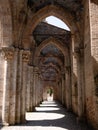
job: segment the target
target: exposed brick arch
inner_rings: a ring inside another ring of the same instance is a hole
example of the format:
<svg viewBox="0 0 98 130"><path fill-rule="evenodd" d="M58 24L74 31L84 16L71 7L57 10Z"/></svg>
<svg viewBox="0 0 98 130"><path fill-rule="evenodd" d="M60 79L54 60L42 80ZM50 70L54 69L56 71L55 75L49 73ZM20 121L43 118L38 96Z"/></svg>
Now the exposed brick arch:
<svg viewBox="0 0 98 130"><path fill-rule="evenodd" d="M65 56L67 52L67 51L66 47L62 45L63 43L55 38L51 37L45 40L40 44L36 50L34 58L34 63L36 64L38 59L36 58L39 57L41 50L45 47L49 45L55 45L60 51L61 49L62 54L63 52L64 58Z"/></svg>
<svg viewBox="0 0 98 130"><path fill-rule="evenodd" d="M0 39L1 39L0 43L0 47L10 46L12 43L12 21L11 12L9 0L0 0Z"/></svg>
<svg viewBox="0 0 98 130"><path fill-rule="evenodd" d="M77 26L74 20L74 19L70 13L66 10L65 10L62 8L58 6L53 5L49 5L45 7L39 10L39 11L32 15L32 17L30 16L28 20L28 25L27 23L26 32L25 30L24 34L22 42L23 40L23 44L30 44L32 43L25 43L29 41L30 42L30 38L32 34L32 33L37 25L45 18L52 15L60 19L69 26L70 30L71 30L72 34L77 35L79 36L75 36L79 38L80 37L79 35L79 31Z"/></svg>

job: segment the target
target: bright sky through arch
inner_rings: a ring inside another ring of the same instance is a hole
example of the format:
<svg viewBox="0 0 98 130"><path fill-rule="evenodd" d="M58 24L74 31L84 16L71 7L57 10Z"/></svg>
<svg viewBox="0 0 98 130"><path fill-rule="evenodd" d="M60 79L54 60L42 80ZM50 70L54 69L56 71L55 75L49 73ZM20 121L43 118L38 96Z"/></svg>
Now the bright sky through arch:
<svg viewBox="0 0 98 130"><path fill-rule="evenodd" d="M47 23L55 26L66 30L70 31L69 27L61 20L56 17L52 16L50 16L45 19Z"/></svg>

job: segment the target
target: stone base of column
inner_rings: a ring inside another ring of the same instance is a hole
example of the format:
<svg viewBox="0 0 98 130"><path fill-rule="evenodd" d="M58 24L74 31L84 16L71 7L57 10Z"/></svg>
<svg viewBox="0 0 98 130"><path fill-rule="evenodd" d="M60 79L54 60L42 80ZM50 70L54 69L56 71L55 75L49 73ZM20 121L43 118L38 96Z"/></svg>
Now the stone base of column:
<svg viewBox="0 0 98 130"><path fill-rule="evenodd" d="M31 107L30 111L31 109L31 112L35 111L35 107Z"/></svg>
<svg viewBox="0 0 98 130"><path fill-rule="evenodd" d="M20 120L21 118L21 123L26 123L25 115L21 115Z"/></svg>
<svg viewBox="0 0 98 130"><path fill-rule="evenodd" d="M71 108L67 108L67 112L72 112L72 109Z"/></svg>
<svg viewBox="0 0 98 130"><path fill-rule="evenodd" d="M9 123L5 122L2 122L2 126L9 126Z"/></svg>
<svg viewBox="0 0 98 130"><path fill-rule="evenodd" d="M80 117L78 116L76 119L78 124L79 123L81 122L82 123L86 123L87 121L85 117L84 116Z"/></svg>

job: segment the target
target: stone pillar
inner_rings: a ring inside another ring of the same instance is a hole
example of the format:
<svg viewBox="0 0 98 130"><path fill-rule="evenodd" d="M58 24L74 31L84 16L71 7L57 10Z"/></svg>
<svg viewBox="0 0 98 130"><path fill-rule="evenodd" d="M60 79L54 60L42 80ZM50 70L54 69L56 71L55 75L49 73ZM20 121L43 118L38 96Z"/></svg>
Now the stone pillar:
<svg viewBox="0 0 98 130"><path fill-rule="evenodd" d="M84 119L82 118L86 115L84 115L85 111L85 88L84 84L85 86L84 79L84 52L83 48L75 48L75 55L77 59L77 68L78 74L77 79L78 83L77 81L78 85L78 112L79 120Z"/></svg>
<svg viewBox="0 0 98 130"><path fill-rule="evenodd" d="M60 78L59 85L59 90L58 88L59 92L59 100L62 104L62 83Z"/></svg>
<svg viewBox="0 0 98 130"><path fill-rule="evenodd" d="M34 66L34 68L33 72L34 70L33 75L33 106L35 110L36 104L36 76L35 75L36 71Z"/></svg>
<svg viewBox="0 0 98 130"><path fill-rule="evenodd" d="M66 66L66 105L68 110L71 110L72 101L72 97L71 92L72 91L71 84L71 74L70 70L71 72L71 67L70 66Z"/></svg>
<svg viewBox="0 0 98 130"><path fill-rule="evenodd" d="M26 98L26 92L27 78L27 64L29 60L29 58L30 52L28 51L20 50L18 54L19 55L18 58L18 69L17 80L17 84L16 99L16 123L18 123L25 122L25 118L26 106L26 100L25 102Z"/></svg>
<svg viewBox="0 0 98 130"><path fill-rule="evenodd" d="M26 111L31 112L29 111L33 111L33 66L30 66L29 64L28 69L28 74L27 83L26 96Z"/></svg>
<svg viewBox="0 0 98 130"><path fill-rule="evenodd" d="M22 51L19 51L18 56L18 66L17 79L17 84L16 97L16 123L20 123L21 121L20 116L21 118L21 110L20 112L21 108L21 98L22 84Z"/></svg>
<svg viewBox="0 0 98 130"><path fill-rule="evenodd" d="M34 110L33 103L33 66L30 66L30 74L31 72L30 79L30 111L33 111Z"/></svg>
<svg viewBox="0 0 98 130"><path fill-rule="evenodd" d="M43 93L42 86L41 75L39 73L39 103L43 102L42 101L43 95L42 97Z"/></svg>
<svg viewBox="0 0 98 130"><path fill-rule="evenodd" d="M5 60L5 68L4 83L3 98L3 106L2 115L2 119L3 125L15 124L15 117L16 101L16 83L17 67L17 51L13 48L3 48L3 52Z"/></svg>
<svg viewBox="0 0 98 130"><path fill-rule="evenodd" d="M63 73L62 76L62 103L64 106L64 102L65 90L64 77Z"/></svg>
<svg viewBox="0 0 98 130"><path fill-rule="evenodd" d="M21 95L21 99L20 97L21 103L21 119L20 117L21 121L21 122L25 122L26 106L26 97L27 83L27 69L28 65L27 67L29 61L30 53L29 51L23 51L22 54L22 63L23 61L22 66L22 82Z"/></svg>
<svg viewBox="0 0 98 130"><path fill-rule="evenodd" d="M40 91L40 87L39 84L40 86L39 82L40 84L39 78L39 69L37 67L36 74L36 106L40 105L39 104L39 99L40 101L39 97Z"/></svg>
<svg viewBox="0 0 98 130"><path fill-rule="evenodd" d="M30 80L31 76L31 70L29 65L28 67L28 72L27 83L26 96L26 111L29 112L30 112L30 105L31 97L30 99L31 94L30 96L31 90L31 84Z"/></svg>
<svg viewBox="0 0 98 130"><path fill-rule="evenodd" d="M38 85L37 87L38 83L38 67L34 67L33 76L33 106L36 107L37 105L37 93Z"/></svg>
<svg viewBox="0 0 98 130"><path fill-rule="evenodd" d="M67 106L66 99L66 71L64 69L64 105Z"/></svg>
<svg viewBox="0 0 98 130"><path fill-rule="evenodd" d="M16 96L17 82L17 70L18 56L18 49L16 49L14 53L14 57L11 67L12 68L11 71L11 78L12 76L11 84L10 97L10 112L9 115L10 113L10 117L9 121L11 125L14 125L16 122L15 118L16 110Z"/></svg>

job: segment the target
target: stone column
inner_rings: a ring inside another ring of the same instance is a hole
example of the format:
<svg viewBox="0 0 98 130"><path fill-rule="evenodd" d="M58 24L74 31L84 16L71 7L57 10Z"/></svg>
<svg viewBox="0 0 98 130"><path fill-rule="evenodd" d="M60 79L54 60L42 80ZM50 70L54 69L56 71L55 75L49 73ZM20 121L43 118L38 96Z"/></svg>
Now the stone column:
<svg viewBox="0 0 98 130"><path fill-rule="evenodd" d="M66 71L64 69L64 105L67 106L66 103L67 105L66 100Z"/></svg>
<svg viewBox="0 0 98 130"><path fill-rule="evenodd" d="M33 103L33 66L30 66L30 73L31 71L30 80L30 111L33 111L34 110Z"/></svg>
<svg viewBox="0 0 98 130"><path fill-rule="evenodd" d="M71 67L70 66L66 66L66 105L68 110L71 110L72 100L71 90L72 92L71 88L72 90L71 85L71 75L70 70L71 72Z"/></svg>
<svg viewBox="0 0 98 130"><path fill-rule="evenodd" d="M84 115L85 107L85 89L84 84L85 86L84 79L84 50L81 48L75 48L75 55L77 59L77 66L78 74L77 78L78 82L78 112L79 120L83 119Z"/></svg>
<svg viewBox="0 0 98 130"><path fill-rule="evenodd" d="M41 75L39 73L39 105L42 101L42 97L43 93L42 86Z"/></svg>
<svg viewBox="0 0 98 130"><path fill-rule="evenodd" d="M31 94L30 96L31 85L30 81L31 75L31 70L29 65L28 68L28 72L27 83L26 96L26 111L29 112L30 110L30 103L31 97L30 99Z"/></svg>
<svg viewBox="0 0 98 130"><path fill-rule="evenodd" d="M64 106L64 102L65 90L64 77L63 73L62 76L62 103Z"/></svg>
<svg viewBox="0 0 98 130"><path fill-rule="evenodd" d="M10 116L9 121L11 125L14 125L16 122L15 115L16 117L15 113L16 115L16 96L17 82L17 70L18 56L18 49L15 49L14 54L13 63L12 61L11 68L11 79L12 77L11 84L10 97L10 114L9 112Z"/></svg>
<svg viewBox="0 0 98 130"><path fill-rule="evenodd" d="M40 73L38 73L38 95L37 93L38 97L38 106L40 104L41 100L41 93L42 95L41 90L42 92L41 88L41 84Z"/></svg>
<svg viewBox="0 0 98 130"><path fill-rule="evenodd" d="M29 61L30 53L29 51L23 51L22 54L22 63L23 61L22 68L22 82L21 95L21 99L20 97L21 103L21 112L20 110L21 114L21 119L20 117L21 121L21 122L25 122L26 106L26 96L27 82L27 66Z"/></svg>
<svg viewBox="0 0 98 130"><path fill-rule="evenodd" d="M21 108L21 98L22 84L22 51L19 51L18 56L18 67L17 71L18 69L17 76L17 83L16 96L16 123L20 123L21 121L20 116L21 118L21 110L20 112Z"/></svg>
<svg viewBox="0 0 98 130"><path fill-rule="evenodd" d="M34 71L33 80L34 85L33 83L33 99L34 107L37 106L37 102L38 98L37 96L38 84L38 67L34 67Z"/></svg>
<svg viewBox="0 0 98 130"><path fill-rule="evenodd" d="M39 69L37 67L36 76L36 106L38 106L40 101L38 100L40 100L39 96L40 92L40 83L39 79L40 81L39 76Z"/></svg>
<svg viewBox="0 0 98 130"><path fill-rule="evenodd" d="M27 83L26 96L26 111L31 112L29 111L33 111L33 103L32 105L33 101L33 66L30 66L29 64L28 69L28 74Z"/></svg>
<svg viewBox="0 0 98 130"><path fill-rule="evenodd" d="M59 100L62 104L62 83L60 78L59 85L59 90L58 88L59 92Z"/></svg>
<svg viewBox="0 0 98 130"><path fill-rule="evenodd" d="M16 103L15 105L16 101L16 83L17 67L17 50L16 52L14 48L3 48L3 52L5 60L5 68L4 83L3 98L3 106L2 115L2 119L3 125L15 124L15 113L16 105L15 107Z"/></svg>

